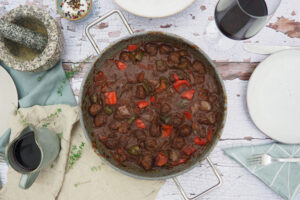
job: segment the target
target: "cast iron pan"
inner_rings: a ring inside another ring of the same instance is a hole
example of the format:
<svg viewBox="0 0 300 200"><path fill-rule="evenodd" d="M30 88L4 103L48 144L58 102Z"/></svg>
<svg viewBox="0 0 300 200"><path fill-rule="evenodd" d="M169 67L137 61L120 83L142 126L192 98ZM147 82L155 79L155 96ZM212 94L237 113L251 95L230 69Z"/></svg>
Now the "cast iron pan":
<svg viewBox="0 0 300 200"><path fill-rule="evenodd" d="M198 47L192 43L180 37L170 33L154 32L144 32L146 33L141 33L130 35L112 43L107 48L102 51L92 65L91 65L84 78L81 88L79 103L80 120L83 131L87 139L95 150L95 151L103 160L107 164L118 171L129 176L141 179L149 179L154 180L171 178L182 174L192 169L200 162L206 159L209 154L215 147L221 135L225 122L227 105L226 94L222 79L216 69L215 65L207 55ZM169 169L164 169L164 168L147 171L141 168L139 169L122 166L111 157L109 152L103 144L93 139L92 135L93 127L93 121L91 116L89 115L88 110L90 103L89 98L87 94L87 90L93 82L93 76L99 69L106 59L113 57L118 52L125 48L130 44L152 42L156 41L158 41L170 44L187 50L203 63L208 71L215 80L220 98L219 97L220 108L217 120L217 127L213 135L212 142L203 147L199 154L185 163ZM95 24L94 22L88 26L86 30L90 39L88 29ZM94 48L100 52L97 46Z"/></svg>

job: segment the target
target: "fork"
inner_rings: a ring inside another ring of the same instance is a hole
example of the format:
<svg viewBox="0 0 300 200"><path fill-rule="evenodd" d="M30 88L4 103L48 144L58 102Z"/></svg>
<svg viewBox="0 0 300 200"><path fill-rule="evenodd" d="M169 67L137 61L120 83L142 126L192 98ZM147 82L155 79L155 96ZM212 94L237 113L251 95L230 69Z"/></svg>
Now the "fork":
<svg viewBox="0 0 300 200"><path fill-rule="evenodd" d="M300 158L276 158L269 156L271 155L265 154L255 154L247 160L248 164L253 165L261 165L266 166L264 165L269 165L274 162L287 162L291 163L300 162Z"/></svg>

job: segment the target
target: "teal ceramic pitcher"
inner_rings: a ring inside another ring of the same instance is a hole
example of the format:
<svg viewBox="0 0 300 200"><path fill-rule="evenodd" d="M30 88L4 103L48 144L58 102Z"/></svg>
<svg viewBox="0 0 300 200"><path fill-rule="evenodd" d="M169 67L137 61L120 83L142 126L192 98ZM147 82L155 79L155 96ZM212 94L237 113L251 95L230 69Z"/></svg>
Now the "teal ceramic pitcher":
<svg viewBox="0 0 300 200"><path fill-rule="evenodd" d="M60 141L58 135L46 128L36 128L32 126L29 126L21 132L19 136L10 143L7 150L7 158L10 166L18 172L22 174L19 184L20 188L27 189L32 185L36 179L39 173L43 169L48 168L58 155L60 150Z"/></svg>

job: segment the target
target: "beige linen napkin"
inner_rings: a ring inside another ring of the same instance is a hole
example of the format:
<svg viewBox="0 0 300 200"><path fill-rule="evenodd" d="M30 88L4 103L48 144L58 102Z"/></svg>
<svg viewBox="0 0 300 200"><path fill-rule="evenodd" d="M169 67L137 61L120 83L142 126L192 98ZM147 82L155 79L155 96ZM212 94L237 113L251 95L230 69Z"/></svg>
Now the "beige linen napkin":
<svg viewBox="0 0 300 200"><path fill-rule="evenodd" d="M8 182L4 188L0 191L0 200L52 200L56 199L61 200L93 200L97 199L110 200L154 200L160 188L164 183L164 181L148 181L135 179L124 175L105 165L89 145L83 135L80 125L76 122L78 118L77 108L64 105L56 105L54 106L44 106L46 107L36 106L30 108L18 109L23 117L19 114L11 120L12 130L11 140L16 137L19 132L24 128L24 122L28 122L39 126L49 123L46 127L57 133L63 133L61 141L62 149L57 160L53 163L53 167L43 170L32 187L27 190L21 190L18 186L20 175L11 168L8 171ZM85 144L80 158L70 169L67 163L69 159L70 139L72 133L71 146L79 146L83 141ZM60 108L61 112L49 122L43 120L59 110Z"/></svg>
<svg viewBox="0 0 300 200"><path fill-rule="evenodd" d="M62 185L65 173L65 167L67 163L70 143L71 133L73 126L78 120L78 116L76 107L72 107L65 105L57 105L53 106L47 106L43 107L39 106L35 106L31 108L22 108L17 111L10 121L10 126L12 129L10 140L11 142L25 127L27 122L37 126L45 126L54 132L62 134L60 156L54 161L53 166L41 171L38 177L34 183L29 189L25 190L18 187L19 182L21 175L9 167L8 172L8 181L4 188L0 192L0 199L3 200L54 200L57 196Z"/></svg>

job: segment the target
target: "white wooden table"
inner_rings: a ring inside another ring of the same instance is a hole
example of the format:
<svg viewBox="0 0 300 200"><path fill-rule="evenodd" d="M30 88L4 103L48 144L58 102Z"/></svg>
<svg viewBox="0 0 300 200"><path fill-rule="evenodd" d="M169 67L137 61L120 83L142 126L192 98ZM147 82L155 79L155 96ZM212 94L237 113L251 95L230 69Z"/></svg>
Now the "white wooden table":
<svg viewBox="0 0 300 200"><path fill-rule="evenodd" d="M291 45L300 46L300 0L284 0L266 28L261 31L258 35L246 41L236 43L231 49L226 51L217 49L207 39L207 25L213 21L214 8L218 0L197 0L192 6L177 15L161 19L150 19L138 17L123 11L131 26L135 32L154 30L164 31L177 34L193 42L205 51L216 63L218 68L224 79L228 95L228 117L224 132L220 141L210 157L221 173L224 181L222 187L206 195L203 199L223 199L238 200L243 199L260 200L269 199L276 200L281 198L241 166L224 155L223 148L244 145L254 145L273 142L258 130L252 122L247 111L245 96L249 77L259 62L263 60L265 56L248 53L243 50L243 43L253 43L279 45ZM0 17L8 11L22 4L35 5L49 11L54 18L60 23L65 37L65 52L63 56L64 66L66 70L74 63L78 63L91 54L96 54L85 36L84 29L87 23L109 11L118 7L110 0L95 0L93 14L87 20L77 23L67 21L63 19L56 13L55 0L0 0ZM179 178L188 194L193 195L215 183L216 179L206 162L190 172ZM111 42L126 35L127 31L117 17L112 17L92 31L95 38L101 49L105 47ZM157 200L178 200L183 199L172 180L168 180L157 195ZM90 64L81 64L82 71L71 80L74 95L78 95L83 75ZM294 198L300 200L300 193Z"/></svg>

